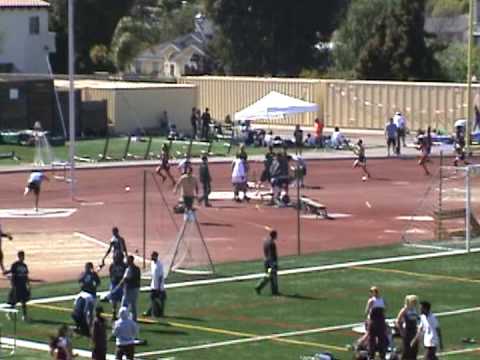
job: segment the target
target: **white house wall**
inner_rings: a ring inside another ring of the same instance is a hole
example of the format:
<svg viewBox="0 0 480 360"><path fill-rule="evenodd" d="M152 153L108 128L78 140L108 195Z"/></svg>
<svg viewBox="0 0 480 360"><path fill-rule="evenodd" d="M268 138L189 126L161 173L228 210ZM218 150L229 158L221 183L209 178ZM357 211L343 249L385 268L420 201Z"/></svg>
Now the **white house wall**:
<svg viewBox="0 0 480 360"><path fill-rule="evenodd" d="M46 58L49 52L55 52L55 43L54 34L48 32L48 12L47 8L30 8L26 9L0 9L0 32L1 36L0 47L0 63L13 63L20 72L27 73L48 73ZM31 17L39 16L40 28L39 34L30 34L29 23Z"/></svg>

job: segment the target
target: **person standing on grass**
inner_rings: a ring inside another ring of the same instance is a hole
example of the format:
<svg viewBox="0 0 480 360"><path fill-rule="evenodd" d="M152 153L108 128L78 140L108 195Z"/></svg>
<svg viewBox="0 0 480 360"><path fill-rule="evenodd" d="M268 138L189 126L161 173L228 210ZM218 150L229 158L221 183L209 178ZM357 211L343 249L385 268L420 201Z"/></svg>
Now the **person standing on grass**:
<svg viewBox="0 0 480 360"><path fill-rule="evenodd" d="M116 350L115 359L122 360L124 355L125 355L128 360L133 360L135 351L135 340L138 335L139 330L138 326L134 320L130 319L128 308L122 307L119 311L119 319L115 323L112 330L112 334L116 337Z"/></svg>
<svg viewBox="0 0 480 360"><path fill-rule="evenodd" d="M207 140L208 140L209 136L209 129L211 121L211 116L209 112L209 108L206 108L204 113L201 115L202 131L202 139Z"/></svg>
<svg viewBox="0 0 480 360"><path fill-rule="evenodd" d="M379 352L379 357L381 360L385 360L389 342L388 335L388 331L383 310L381 307L376 307L371 310L369 318L367 322L367 347L368 351L369 359L375 359L375 353Z"/></svg>
<svg viewBox="0 0 480 360"><path fill-rule="evenodd" d="M186 173L181 176L178 181L174 188L175 195L180 187L185 209L185 211L193 211L193 205L195 197L198 197L198 184L197 180L193 175L193 170L191 166L186 167Z"/></svg>
<svg viewBox="0 0 480 360"><path fill-rule="evenodd" d="M93 322L91 331L92 337L91 336L92 350L92 360L106 360L107 348L107 338L106 319L102 316L103 308L99 306L95 310L95 318Z"/></svg>
<svg viewBox="0 0 480 360"><path fill-rule="evenodd" d="M123 297L123 288L118 286L118 285L122 279L126 269L126 265L121 256L115 258L109 269L110 285L110 293L101 300L104 302L110 301L112 305L112 319L116 321L118 305L121 301Z"/></svg>
<svg viewBox="0 0 480 360"><path fill-rule="evenodd" d="M438 348L443 351L443 344L441 332L439 323L437 319L433 313L431 313L431 304L426 301L420 302L421 310L420 323L417 329L417 334L411 342L412 347L417 343L419 339L423 336L423 344L425 349L424 358L426 360L437 360L438 358L436 354Z"/></svg>
<svg viewBox="0 0 480 360"><path fill-rule="evenodd" d="M8 303L11 308L15 308L16 304L20 301L22 308L22 321L28 321L27 312L27 303L30 299L31 294L30 289L29 272L28 267L25 262L25 251L19 251L17 255L19 259L11 265L11 268L4 273L6 275L11 274L11 289L8 298Z"/></svg>
<svg viewBox="0 0 480 360"><path fill-rule="evenodd" d="M387 149L387 156L390 157L390 149L391 147L393 153L396 153L396 147L397 127L392 119L394 118L390 118L388 123L385 128L385 132Z"/></svg>
<svg viewBox="0 0 480 360"><path fill-rule="evenodd" d="M12 234L3 232L1 225L0 226L0 268L3 274L5 273L4 260L3 262L4 256L2 248L2 238L7 237L10 241L13 240Z"/></svg>
<svg viewBox="0 0 480 360"><path fill-rule="evenodd" d="M365 154L365 148L363 144L363 140L359 139L356 145L353 150L353 152L357 155L357 159L354 161L353 166L354 168L359 167L361 168L364 174L364 176L361 180L366 180L371 177L371 176L367 169L367 160Z"/></svg>
<svg viewBox="0 0 480 360"><path fill-rule="evenodd" d="M161 153L160 155L161 161L160 165L156 168L156 173L161 177L163 182L167 179L167 176L169 178L172 183L172 185L175 185L175 180L170 172L170 163L169 165L170 157L169 148L168 144L164 143L162 146ZM164 172L165 174L162 173Z"/></svg>
<svg viewBox="0 0 480 360"><path fill-rule="evenodd" d="M195 139L197 135L197 116L196 109L194 106L192 109L191 117L190 115L190 120L192 128L192 139Z"/></svg>
<svg viewBox="0 0 480 360"><path fill-rule="evenodd" d="M53 359L60 360L71 360L79 355L73 353L73 348L71 340L71 332L67 325L62 325L58 330L57 336L52 338L49 344L50 349L50 353Z"/></svg>
<svg viewBox="0 0 480 360"><path fill-rule="evenodd" d="M113 261L118 257L122 259L122 260L129 255L128 254L125 239L120 235L118 227L112 227L112 236L109 247L106 252L101 262L101 267L105 266L105 260L109 254L113 249Z"/></svg>
<svg viewBox="0 0 480 360"><path fill-rule="evenodd" d="M271 230L268 237L263 244L264 260L265 276L256 284L255 290L259 295L268 282L270 282L272 295L279 295L278 282L277 276L278 266L278 261L277 250L275 242L277 238L277 231Z"/></svg>
<svg viewBox="0 0 480 360"><path fill-rule="evenodd" d="M124 274L122 279L117 287L123 286L123 296L121 302L121 306L131 310L132 318L136 323L137 319L137 306L140 289L141 281L141 272L139 267L135 265L133 256L129 255L127 258L127 267ZM112 292L116 290L115 288Z"/></svg>
<svg viewBox="0 0 480 360"><path fill-rule="evenodd" d="M164 282L165 282L163 265L159 258L158 252L154 251L151 255L151 275L152 277L150 285L150 293L151 307L142 315L147 316L163 317L164 313L166 298L167 297Z"/></svg>
<svg viewBox="0 0 480 360"><path fill-rule="evenodd" d="M24 192L24 196L26 196L31 192L33 192L35 199L35 211L38 212L39 199L41 190L41 185L44 180L50 181L49 180L49 179L42 171L36 170L38 171L33 171L30 175L25 188Z"/></svg>
<svg viewBox="0 0 480 360"><path fill-rule="evenodd" d="M202 197L199 200L200 204L203 200L206 207L210 207L211 205L209 201L208 197L211 191L211 181L212 181L208 165L208 158L205 154L202 157L202 163L200 164L199 171L199 178L202 185L203 191Z"/></svg>
<svg viewBox="0 0 480 360"><path fill-rule="evenodd" d="M294 133L293 134L295 142L296 149L296 153L297 155L301 155L302 154L303 146L303 130L301 129L299 124L298 123L295 127Z"/></svg>
<svg viewBox="0 0 480 360"><path fill-rule="evenodd" d="M418 345L416 342L412 347L412 340L415 338L417 330L417 326L419 319L417 308L418 299L416 295L407 295L405 298L405 304L399 312L395 322L396 327L398 330L402 339L403 347L401 360L416 360L418 353Z"/></svg>
<svg viewBox="0 0 480 360"><path fill-rule="evenodd" d="M375 286L372 286L369 291L369 295L370 295L367 301L365 308L365 314L368 318L373 308L378 308L382 309L382 312L385 313L386 307L386 303L383 297L381 297L379 289Z"/></svg>

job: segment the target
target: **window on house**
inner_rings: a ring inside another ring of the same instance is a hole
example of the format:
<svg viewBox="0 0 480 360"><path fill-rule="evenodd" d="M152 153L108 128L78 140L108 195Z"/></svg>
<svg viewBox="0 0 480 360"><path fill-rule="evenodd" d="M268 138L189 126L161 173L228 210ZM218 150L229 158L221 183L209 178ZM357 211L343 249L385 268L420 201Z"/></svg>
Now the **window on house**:
<svg viewBox="0 0 480 360"><path fill-rule="evenodd" d="M152 64L152 73L154 74L158 74L160 69L160 65L159 62L154 61Z"/></svg>
<svg viewBox="0 0 480 360"><path fill-rule="evenodd" d="M135 62L135 73L140 74L141 74L142 70L142 62L138 60L136 61Z"/></svg>
<svg viewBox="0 0 480 360"><path fill-rule="evenodd" d="M36 35L40 33L40 19L38 16L34 16L29 18L29 33L32 35Z"/></svg>
<svg viewBox="0 0 480 360"><path fill-rule="evenodd" d="M170 64L170 76L173 77L175 76L175 66L174 64Z"/></svg>

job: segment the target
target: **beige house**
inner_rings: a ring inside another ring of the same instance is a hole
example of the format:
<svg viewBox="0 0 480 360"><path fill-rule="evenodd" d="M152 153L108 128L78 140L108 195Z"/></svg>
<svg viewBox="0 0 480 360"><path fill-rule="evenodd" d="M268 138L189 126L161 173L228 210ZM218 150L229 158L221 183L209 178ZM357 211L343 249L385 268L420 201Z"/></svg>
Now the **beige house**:
<svg viewBox="0 0 480 360"><path fill-rule="evenodd" d="M48 13L50 5L48 2L40 0L0 0L0 72L12 72L33 73L37 74L48 73L47 57L51 53L55 52L55 34L48 31Z"/></svg>

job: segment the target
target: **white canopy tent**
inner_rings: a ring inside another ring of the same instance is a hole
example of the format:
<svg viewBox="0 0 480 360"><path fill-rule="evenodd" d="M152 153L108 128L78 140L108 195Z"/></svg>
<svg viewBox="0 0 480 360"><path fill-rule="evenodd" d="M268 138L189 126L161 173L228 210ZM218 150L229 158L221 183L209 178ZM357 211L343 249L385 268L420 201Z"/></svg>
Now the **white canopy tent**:
<svg viewBox="0 0 480 360"><path fill-rule="evenodd" d="M240 111L235 113L234 120L238 121L245 120L253 121L267 119L283 117L287 115L318 111L318 105L314 103L311 103L298 99L273 91L268 94L253 104Z"/></svg>

